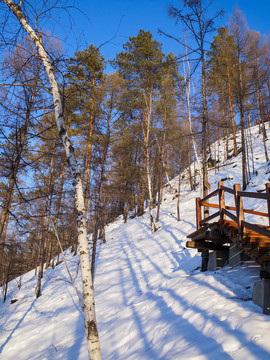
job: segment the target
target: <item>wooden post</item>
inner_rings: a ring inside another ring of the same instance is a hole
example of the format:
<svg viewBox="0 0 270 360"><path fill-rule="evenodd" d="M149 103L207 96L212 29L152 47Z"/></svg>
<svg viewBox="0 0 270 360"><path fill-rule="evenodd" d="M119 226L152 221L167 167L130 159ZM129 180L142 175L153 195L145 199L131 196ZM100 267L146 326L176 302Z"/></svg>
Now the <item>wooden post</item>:
<svg viewBox="0 0 270 360"><path fill-rule="evenodd" d="M270 201L268 198L267 203L268 211L268 215L269 227L270 225ZM269 194L270 194L270 183L266 183L266 193Z"/></svg>
<svg viewBox="0 0 270 360"><path fill-rule="evenodd" d="M201 215L201 207L200 202L201 198L199 197L197 197L196 200L196 222L197 230L201 228L200 221L202 220Z"/></svg>
<svg viewBox="0 0 270 360"><path fill-rule="evenodd" d="M244 219L244 211L243 206L242 197L238 195L238 192L241 191L241 185L239 184L235 184L234 187L234 191L235 203L237 220L238 224L239 238L241 241L243 234L242 222Z"/></svg>
<svg viewBox="0 0 270 360"><path fill-rule="evenodd" d="M218 185L219 191L218 195L219 199L219 206L220 216L220 220L225 220L225 214L223 213L223 209L225 209L225 201L224 190L220 188L222 187L220 186L223 186L223 181L219 181Z"/></svg>

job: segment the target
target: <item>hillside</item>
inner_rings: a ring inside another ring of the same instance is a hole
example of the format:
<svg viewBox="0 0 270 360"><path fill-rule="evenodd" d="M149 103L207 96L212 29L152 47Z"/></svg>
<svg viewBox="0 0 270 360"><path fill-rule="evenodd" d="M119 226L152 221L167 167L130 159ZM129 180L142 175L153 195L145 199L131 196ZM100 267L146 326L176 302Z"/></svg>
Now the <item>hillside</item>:
<svg viewBox="0 0 270 360"><path fill-rule="evenodd" d="M173 360L186 359L207 360L232 359L239 360L270 359L270 344L268 340L270 329L270 317L262 314L262 310L251 301L253 285L259 278L259 266L250 261L239 267L231 268L227 267L214 272L200 272L201 257L196 251L185 247L186 235L195 230L195 199L199 192L190 191L187 179L183 180L181 186L181 221L177 223L175 190L178 182L177 177L165 188L159 223L160 228L154 235L150 232L148 211L140 218L130 218L125 225L120 218L106 228L107 242L98 247L95 287L97 315L103 360ZM83 315L80 309L78 299L69 279L63 262L54 269L48 268L44 273L42 296L36 300L35 293L36 278L33 270L22 277L22 287L18 289L18 278L9 283L9 290L6 302L0 304L0 358L5 360L76 359L84 360L88 357L84 329ZM255 125L252 129L256 175L252 177L248 188L251 192L264 190L264 184L270 180L270 166L265 164L262 140ZM232 159L216 173L214 169L209 171L209 179L212 189L216 188L219 180L223 179L226 186L231 187L235 183L241 183L241 155ZM80 282L79 257L67 252L68 263L72 274L76 279L77 288L81 289ZM258 211L262 209L260 203L254 200L248 204Z"/></svg>

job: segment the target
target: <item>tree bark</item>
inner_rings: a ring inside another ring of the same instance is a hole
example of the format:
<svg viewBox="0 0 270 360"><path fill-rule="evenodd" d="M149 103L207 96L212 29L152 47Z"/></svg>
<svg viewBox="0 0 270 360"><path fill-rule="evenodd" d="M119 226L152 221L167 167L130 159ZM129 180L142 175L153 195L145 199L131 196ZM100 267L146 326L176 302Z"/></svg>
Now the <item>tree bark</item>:
<svg viewBox="0 0 270 360"><path fill-rule="evenodd" d="M150 137L151 117L152 109L152 97L151 93L148 100L145 94L145 100L147 104L146 119L146 131L145 136L146 158L146 173L147 177L148 191L150 203L150 220L151 232L154 233L157 229L155 225L155 223L153 213L154 205L154 201L152 189L152 174L150 160L150 145L149 143Z"/></svg>
<svg viewBox="0 0 270 360"><path fill-rule="evenodd" d="M91 275L90 264L90 255L87 238L83 190L80 171L79 171L73 148L65 126L63 115L62 102L58 85L51 62L43 45L42 40L32 28L27 21L20 7L10 0L2 0L15 15L34 43L47 73L50 83L53 95L56 124L66 152L67 160L72 172L75 195L75 205L77 216L77 221L78 241L80 249L80 261L83 287L84 309L85 325L87 340L88 350L91 360L97 360L102 359L99 342L98 334L95 311L94 292Z"/></svg>
<svg viewBox="0 0 270 360"><path fill-rule="evenodd" d="M236 133L236 129L235 112L234 105L232 101L231 86L231 81L229 68L227 65L227 69L228 87L228 97L230 113L232 124L233 138L234 152L234 156L237 156L237 152Z"/></svg>
<svg viewBox="0 0 270 360"><path fill-rule="evenodd" d="M242 156L242 181L243 191L245 191L247 186L247 172L246 157L245 136L244 127L245 123L244 116L244 101L243 88L243 84L241 58L240 52L239 50L238 57L238 62L239 70L238 68L239 84L239 95L238 93L239 100L240 120L241 136Z"/></svg>
<svg viewBox="0 0 270 360"><path fill-rule="evenodd" d="M192 124L191 114L190 101L190 65L187 53L187 46L186 48L186 55L188 66L188 78L187 76L185 67L185 63L183 61L184 76L185 82L185 86L187 102L188 118L190 134L191 136L194 153L199 173L200 182L201 194L202 196L203 190L203 183L204 185L203 177L203 173L199 159L197 151L197 147L195 138L193 133ZM196 177L194 173L195 179Z"/></svg>
<svg viewBox="0 0 270 360"><path fill-rule="evenodd" d="M86 221L88 218L88 210L90 199L90 184L91 172L92 152L92 142L94 130L94 117L91 113L89 125L89 142L87 150L86 165L85 185L85 211Z"/></svg>

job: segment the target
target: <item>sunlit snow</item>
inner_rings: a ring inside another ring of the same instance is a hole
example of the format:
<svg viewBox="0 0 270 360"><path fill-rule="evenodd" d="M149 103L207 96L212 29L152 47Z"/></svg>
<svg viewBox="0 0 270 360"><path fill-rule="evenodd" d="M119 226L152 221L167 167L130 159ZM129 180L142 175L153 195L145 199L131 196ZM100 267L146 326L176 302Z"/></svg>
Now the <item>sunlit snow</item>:
<svg viewBox="0 0 270 360"><path fill-rule="evenodd" d="M259 280L259 266L252 262L234 268L226 267L217 271L200 273L201 256L197 251L185 247L186 235L195 230L195 198L201 194L189 190L188 180L184 179L181 185L181 221L177 223L175 194L177 187L178 179L174 179L164 191L159 223L160 229L151 235L148 210L143 217L131 219L125 224L121 218L106 228L107 243L98 246L95 288L97 317L103 360L174 360L187 359L206 360L233 359L237 360L270 359L270 317L263 314L262 309L253 303L251 299L254 282ZM0 304L0 359L10 360L59 359L88 359L83 317L76 294L70 282L64 263L60 263L55 269L49 268L44 273L41 298L35 299L36 278L34 270L22 277L22 287L18 288L18 278L9 283L7 301ZM265 163L262 139L257 126L252 128L255 168L258 174L253 176L248 188L249 191L263 190L266 182L270 180L270 166ZM218 180L227 178L224 182L229 188L235 183L241 183L241 154L236 158L232 158L216 174L214 169L209 170L209 181L213 190L217 187ZM78 257L67 251L68 263L72 274L76 279L76 284L81 292L81 283ZM249 199L245 206L260 211L266 211L265 202ZM225 145L220 141L221 154ZM263 218L255 220L263 223ZM19 299L14 303L9 303L14 299Z"/></svg>

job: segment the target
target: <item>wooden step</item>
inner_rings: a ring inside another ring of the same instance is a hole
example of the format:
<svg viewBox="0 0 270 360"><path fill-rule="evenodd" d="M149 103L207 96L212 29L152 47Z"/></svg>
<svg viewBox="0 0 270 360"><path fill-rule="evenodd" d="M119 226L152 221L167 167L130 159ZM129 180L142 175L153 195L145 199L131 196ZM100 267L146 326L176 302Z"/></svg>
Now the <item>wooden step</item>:
<svg viewBox="0 0 270 360"><path fill-rule="evenodd" d="M214 229L218 228L218 223L212 223L204 226L192 233L187 236L187 238L190 238L195 241L198 240L204 239L205 237L206 232L209 231L216 230Z"/></svg>
<svg viewBox="0 0 270 360"><path fill-rule="evenodd" d="M187 241L186 243L186 247L191 248L195 248L199 250L229 250L229 246L224 246L213 242L201 241Z"/></svg>

